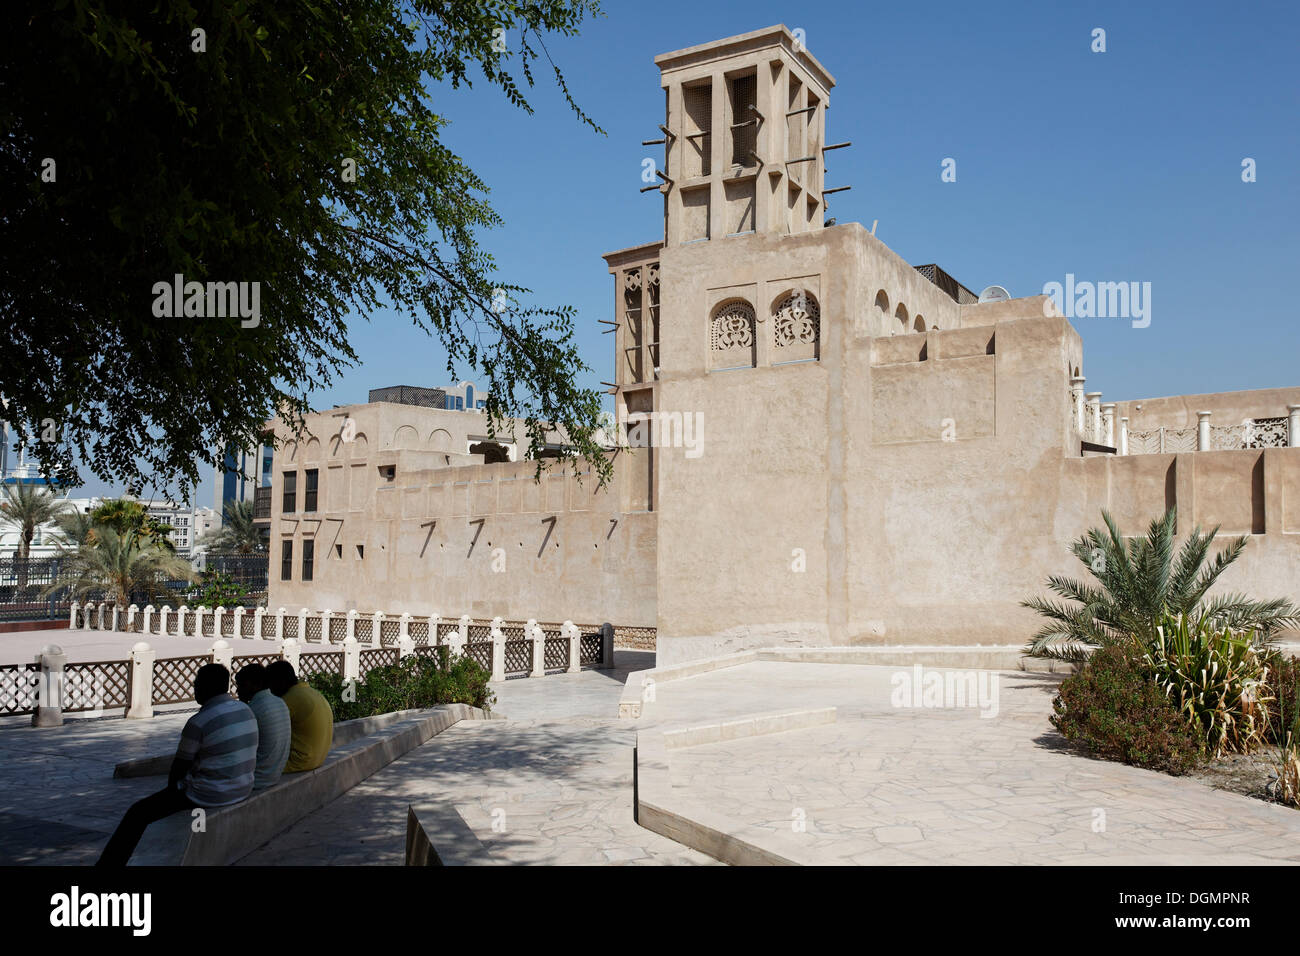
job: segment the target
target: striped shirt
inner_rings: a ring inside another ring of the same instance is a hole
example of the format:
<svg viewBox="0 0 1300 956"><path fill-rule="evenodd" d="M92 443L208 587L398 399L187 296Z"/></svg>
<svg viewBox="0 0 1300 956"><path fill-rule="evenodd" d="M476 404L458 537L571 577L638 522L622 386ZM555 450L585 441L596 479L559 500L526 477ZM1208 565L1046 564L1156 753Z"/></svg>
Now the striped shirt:
<svg viewBox="0 0 1300 956"><path fill-rule="evenodd" d="M209 698L187 722L182 731L177 757L194 762L184 782L185 792L194 803L202 807L216 807L236 803L248 797L253 786L259 736L256 718L248 706L225 693Z"/></svg>
<svg viewBox="0 0 1300 956"><path fill-rule="evenodd" d="M274 785L280 778L289 757L291 736L291 721L289 709L285 703L267 688L257 692L248 703L256 718L259 733L254 784L254 789L258 790Z"/></svg>

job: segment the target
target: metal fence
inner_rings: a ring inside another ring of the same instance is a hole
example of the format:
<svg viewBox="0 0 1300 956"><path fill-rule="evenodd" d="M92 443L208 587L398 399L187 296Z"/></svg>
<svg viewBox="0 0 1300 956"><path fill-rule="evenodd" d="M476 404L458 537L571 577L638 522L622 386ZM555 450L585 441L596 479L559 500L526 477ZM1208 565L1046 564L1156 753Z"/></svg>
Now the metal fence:
<svg viewBox="0 0 1300 956"><path fill-rule="evenodd" d="M55 557L26 558L9 557L0 559L0 621L47 620L67 617L71 604L69 589L63 588L51 593L46 593L58 581L62 565L62 559Z"/></svg>

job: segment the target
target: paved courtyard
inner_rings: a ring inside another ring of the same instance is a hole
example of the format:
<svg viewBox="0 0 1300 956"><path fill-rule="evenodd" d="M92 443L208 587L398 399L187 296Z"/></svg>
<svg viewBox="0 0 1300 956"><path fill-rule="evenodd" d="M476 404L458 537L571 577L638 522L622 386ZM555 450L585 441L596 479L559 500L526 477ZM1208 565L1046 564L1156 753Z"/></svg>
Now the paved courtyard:
<svg viewBox="0 0 1300 956"><path fill-rule="evenodd" d="M868 864L943 863L1103 864L1300 862L1300 813L1182 779L1084 758L1064 750L1046 722L1056 683L1052 677L1011 672L998 675L997 716L982 719L975 708L892 707L893 677L909 668L758 662L657 685L656 697L638 722L614 718L626 674L652 665L653 654L619 650L615 669L496 683L498 721L460 723L399 759L243 859L248 865L402 864L408 804L456 808L497 862L540 864L710 864L713 860L636 825L632 819L632 747L636 735L782 709L837 707L836 724L668 751L673 791L745 826L797 836L825 862ZM119 760L172 752L185 712L145 720L71 720L62 728L0 727L0 864L90 864L127 805L158 787L161 778L111 779Z"/></svg>
<svg viewBox="0 0 1300 956"><path fill-rule="evenodd" d="M892 707L893 677L911 668L760 662L660 685L641 727L675 727L783 708L837 706L836 724L668 751L673 791L741 824L795 836L814 856L829 863L880 864L1271 864L1300 862L1300 812L1209 787L1199 782L1078 756L1065 750L1047 722L1057 682L1050 677L1013 672L1000 674L997 716L985 718L974 708Z"/></svg>
<svg viewBox="0 0 1300 956"><path fill-rule="evenodd" d="M714 864L712 859L637 826L632 817L633 726L613 716L628 670L652 666L653 653L617 651L616 669L511 681L493 685L499 699L495 709L507 720L459 723L393 763L241 861L250 865L402 864L408 804L454 807L483 843L492 860L502 863L580 865L635 864L643 865Z"/></svg>

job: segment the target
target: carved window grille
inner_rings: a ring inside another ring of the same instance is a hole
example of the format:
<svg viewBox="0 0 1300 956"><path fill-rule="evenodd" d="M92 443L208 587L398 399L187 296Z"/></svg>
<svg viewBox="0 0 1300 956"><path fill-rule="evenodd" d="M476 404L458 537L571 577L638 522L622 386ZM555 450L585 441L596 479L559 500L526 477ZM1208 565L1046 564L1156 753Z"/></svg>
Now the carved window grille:
<svg viewBox="0 0 1300 956"><path fill-rule="evenodd" d="M776 306L773 313L774 346L778 350L777 362L819 357L820 333L820 310L817 301L805 291L799 290L786 295Z"/></svg>
<svg viewBox="0 0 1300 956"><path fill-rule="evenodd" d="M747 302L736 299L724 303L715 311L710 324L710 339L714 368L727 368L753 366L755 362L755 339L756 317L753 307Z"/></svg>

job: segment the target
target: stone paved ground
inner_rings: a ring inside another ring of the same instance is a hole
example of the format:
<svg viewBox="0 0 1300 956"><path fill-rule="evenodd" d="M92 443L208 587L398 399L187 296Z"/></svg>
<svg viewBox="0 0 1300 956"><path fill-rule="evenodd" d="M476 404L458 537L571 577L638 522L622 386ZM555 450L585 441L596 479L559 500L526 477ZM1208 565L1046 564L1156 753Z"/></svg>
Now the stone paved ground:
<svg viewBox="0 0 1300 956"><path fill-rule="evenodd" d="M163 778L112 779L113 769L118 761L174 751L187 714L179 713L142 720L107 719L70 721L59 728L8 727L0 730L0 865L39 863L74 865L93 863L122 814L132 802L162 787Z"/></svg>
<svg viewBox="0 0 1300 956"><path fill-rule="evenodd" d="M636 826L631 819L631 747L634 733L792 707L839 707L836 725L669 752L671 773L683 792L744 823L789 831L793 811L806 815L808 840L828 859L861 863L1191 863L1300 862L1300 813L1177 778L1086 759L1062 750L1047 722L1054 679L1010 672L1001 676L997 717L982 720L974 710L901 709L890 706L891 679L900 669L857 665L757 663L657 685L657 698L637 723L613 718L625 674L648 665L650 655L619 651L618 669L495 684L504 721L459 724L388 767L246 858L248 864L402 863L407 804L438 800L456 807L497 858L524 863L710 863L708 859ZM0 863L91 863L127 805L158 787L159 779L112 780L112 765L124 759L171 751L186 714L173 714L146 721L73 721L59 729L0 728ZM1093 832L1097 810L1105 812L1105 831Z"/></svg>
<svg viewBox="0 0 1300 956"><path fill-rule="evenodd" d="M659 685L642 728L678 726L782 708L837 706L836 724L669 751L669 768L675 791L735 821L790 835L800 815L807 829L795 836L828 862L867 864L1271 864L1300 862L1300 811L1213 789L1198 781L1085 758L1066 751L1048 722L1056 681L1044 676L1005 672L1000 678L997 716L983 719L974 708L926 709L891 706L892 677L911 669L856 665L756 663Z"/></svg>
<svg viewBox="0 0 1300 956"><path fill-rule="evenodd" d="M0 634L0 664L31 663L47 644L60 645L71 662L95 662L127 659L133 646L142 640L148 642L161 657L178 657L207 654L216 638L132 633L93 630L51 629ZM227 637L235 655L258 654L278 652L281 643L274 640L237 639ZM299 644L303 652L339 650L338 645Z"/></svg>
<svg viewBox="0 0 1300 956"><path fill-rule="evenodd" d="M618 650L615 669L492 684L499 698L495 710L507 720L459 723L382 770L240 862L250 865L402 864L408 804L435 803L456 808L496 860L518 864L712 864L713 860L637 826L632 818L632 749L635 729L616 718L617 702L628 670L652 666L653 654Z"/></svg>

